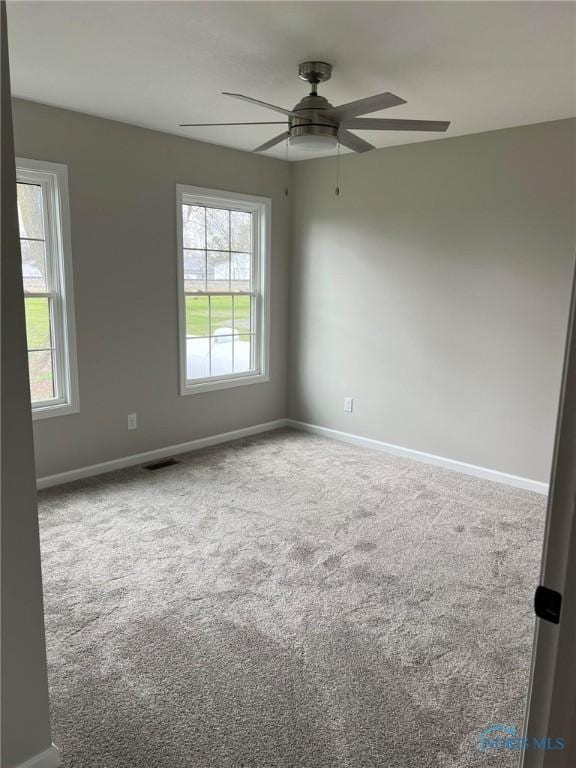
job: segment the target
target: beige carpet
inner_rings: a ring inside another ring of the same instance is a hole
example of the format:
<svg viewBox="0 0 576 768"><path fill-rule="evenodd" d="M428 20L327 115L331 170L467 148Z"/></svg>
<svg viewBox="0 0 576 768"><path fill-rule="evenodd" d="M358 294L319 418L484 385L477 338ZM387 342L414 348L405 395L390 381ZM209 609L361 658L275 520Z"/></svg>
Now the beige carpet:
<svg viewBox="0 0 576 768"><path fill-rule="evenodd" d="M478 750L479 731L494 722L521 726L526 694L533 628L532 593L537 582L545 509L545 497L289 430L178 457L183 463L153 473L139 467L42 492L40 514L54 736L67 768L459 768L516 766L516 753L485 754Z"/></svg>

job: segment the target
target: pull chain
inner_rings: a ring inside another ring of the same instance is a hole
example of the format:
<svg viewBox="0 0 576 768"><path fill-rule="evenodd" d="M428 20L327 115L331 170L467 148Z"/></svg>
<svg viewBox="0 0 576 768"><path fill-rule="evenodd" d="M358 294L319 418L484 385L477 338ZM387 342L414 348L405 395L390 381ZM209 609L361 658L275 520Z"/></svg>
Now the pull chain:
<svg viewBox="0 0 576 768"><path fill-rule="evenodd" d="M340 195L340 160L341 146L338 141L337 150L336 173L336 182L335 195L338 196Z"/></svg>
<svg viewBox="0 0 576 768"><path fill-rule="evenodd" d="M285 150L285 160L288 164L289 158L289 140L287 137L286 141ZM289 197L289 189L287 186L284 191L285 197Z"/></svg>

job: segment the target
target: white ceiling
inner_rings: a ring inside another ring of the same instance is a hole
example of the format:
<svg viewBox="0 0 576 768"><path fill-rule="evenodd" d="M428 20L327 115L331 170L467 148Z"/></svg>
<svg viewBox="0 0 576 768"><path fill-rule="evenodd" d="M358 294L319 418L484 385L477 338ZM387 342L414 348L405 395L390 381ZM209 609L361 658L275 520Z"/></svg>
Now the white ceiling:
<svg viewBox="0 0 576 768"><path fill-rule="evenodd" d="M282 115L220 95L223 90L242 93L289 108L306 93L306 85L295 76L298 63L312 58L333 63L333 79L319 89L334 105L389 90L407 100L407 104L372 115L453 121L447 134L366 132L359 134L379 147L471 133L575 116L575 4L571 2L152 2L122 2L10 2L8 12L13 92L16 96L248 151L284 129L279 126L180 129L179 122L278 120ZM268 153L286 158L286 148L281 145Z"/></svg>

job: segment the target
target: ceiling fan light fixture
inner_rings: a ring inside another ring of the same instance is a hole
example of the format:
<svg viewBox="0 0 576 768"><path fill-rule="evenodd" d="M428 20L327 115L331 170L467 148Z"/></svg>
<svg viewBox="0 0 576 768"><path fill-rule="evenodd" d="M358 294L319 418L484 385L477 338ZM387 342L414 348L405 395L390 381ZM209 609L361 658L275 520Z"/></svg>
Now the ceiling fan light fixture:
<svg viewBox="0 0 576 768"><path fill-rule="evenodd" d="M337 146L337 137L333 135L319 134L302 134L289 137L290 146L305 153L325 153L333 151Z"/></svg>

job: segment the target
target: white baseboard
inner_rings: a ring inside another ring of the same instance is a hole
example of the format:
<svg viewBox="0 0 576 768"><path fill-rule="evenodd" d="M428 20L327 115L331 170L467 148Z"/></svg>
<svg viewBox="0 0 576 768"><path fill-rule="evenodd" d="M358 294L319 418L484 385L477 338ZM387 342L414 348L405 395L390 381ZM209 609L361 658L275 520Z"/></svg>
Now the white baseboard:
<svg viewBox="0 0 576 768"><path fill-rule="evenodd" d="M61 761L60 754L57 748L53 744L52 746L40 753L19 764L16 768L59 768Z"/></svg>
<svg viewBox="0 0 576 768"><path fill-rule="evenodd" d="M278 429L288 425L288 419L281 419L260 424L183 443L149 451L52 475L42 477L37 479L37 486L39 490L81 479L161 459L170 456L193 451L214 445L227 442Z"/></svg>
<svg viewBox="0 0 576 768"><path fill-rule="evenodd" d="M375 449L394 455L442 467L454 471L547 495L549 484L534 480L403 447L349 433L291 419L280 419L245 428L145 452L60 473L43 477L37 479L37 486L39 490L81 479L161 459L170 456L188 452L285 427L290 427L367 448Z"/></svg>
<svg viewBox="0 0 576 768"><path fill-rule="evenodd" d="M364 447L379 450L389 454L414 460L434 465L465 474L501 483L546 495L548 491L548 484L546 483L471 464L410 449L353 434L290 419L287 419L289 427Z"/></svg>

